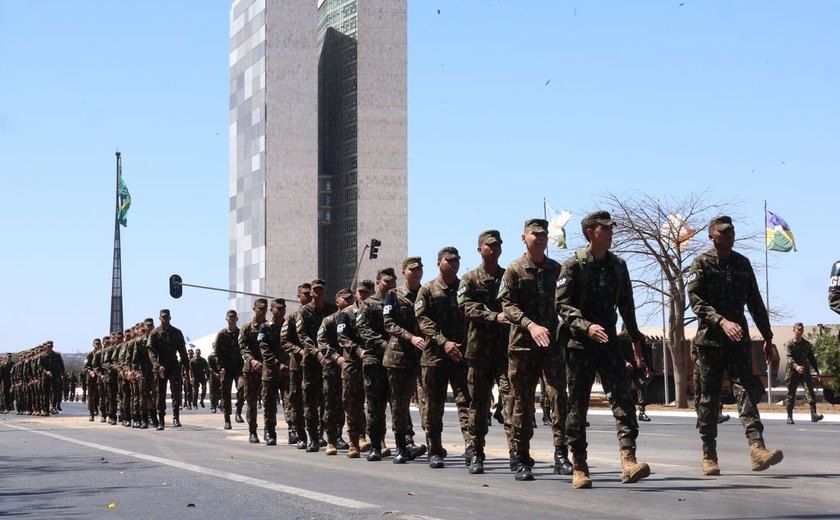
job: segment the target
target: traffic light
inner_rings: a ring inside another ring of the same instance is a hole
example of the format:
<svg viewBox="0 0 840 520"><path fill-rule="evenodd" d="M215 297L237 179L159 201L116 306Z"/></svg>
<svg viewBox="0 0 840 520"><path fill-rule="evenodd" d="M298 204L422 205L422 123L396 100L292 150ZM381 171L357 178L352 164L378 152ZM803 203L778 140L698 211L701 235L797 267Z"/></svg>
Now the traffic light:
<svg viewBox="0 0 840 520"><path fill-rule="evenodd" d="M178 274L173 274L169 279L169 290L171 297L177 299L181 297L183 290L182 283L182 279Z"/></svg>
<svg viewBox="0 0 840 520"><path fill-rule="evenodd" d="M373 238L371 241L370 246L369 259L376 259L378 256L379 248L382 242L377 239Z"/></svg>

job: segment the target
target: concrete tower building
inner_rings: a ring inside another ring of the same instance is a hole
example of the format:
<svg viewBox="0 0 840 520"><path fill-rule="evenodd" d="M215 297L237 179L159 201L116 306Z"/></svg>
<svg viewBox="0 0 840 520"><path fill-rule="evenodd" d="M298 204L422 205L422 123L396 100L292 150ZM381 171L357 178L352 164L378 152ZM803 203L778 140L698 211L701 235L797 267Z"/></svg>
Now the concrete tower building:
<svg viewBox="0 0 840 520"><path fill-rule="evenodd" d="M407 85L406 0L234 0L230 14L230 290L293 298L298 283L318 277L327 280L329 294L352 283L358 260L373 237L383 241L377 261L363 257L358 278L372 277L378 267L391 266L398 268L407 251ZM253 297L232 294L232 307L248 317Z"/></svg>

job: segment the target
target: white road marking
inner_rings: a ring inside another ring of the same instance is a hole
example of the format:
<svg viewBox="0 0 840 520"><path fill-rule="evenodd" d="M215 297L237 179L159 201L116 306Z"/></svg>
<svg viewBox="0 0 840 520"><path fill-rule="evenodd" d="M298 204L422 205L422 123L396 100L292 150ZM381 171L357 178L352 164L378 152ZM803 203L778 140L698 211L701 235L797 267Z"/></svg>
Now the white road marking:
<svg viewBox="0 0 840 520"><path fill-rule="evenodd" d="M376 508L380 506L364 502L321 493L305 489L288 486L229 472L217 470L183 462L169 460L163 458L107 446L91 442L83 441L48 432L41 431L6 423L5 426L42 435L63 441L95 449L161 464L197 473L216 477L301 497L341 507L356 509Z"/></svg>

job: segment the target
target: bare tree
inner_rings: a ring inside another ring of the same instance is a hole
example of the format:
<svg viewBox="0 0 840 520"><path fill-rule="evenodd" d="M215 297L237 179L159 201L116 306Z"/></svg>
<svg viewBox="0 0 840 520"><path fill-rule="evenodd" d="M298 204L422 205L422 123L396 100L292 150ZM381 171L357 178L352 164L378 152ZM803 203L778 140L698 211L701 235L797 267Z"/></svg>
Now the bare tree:
<svg viewBox="0 0 840 520"><path fill-rule="evenodd" d="M675 388L675 403L678 408L688 408L687 375L688 349L683 348L685 340L685 326L697 318L685 316L688 308L686 277L694 257L712 247L706 235L710 218L723 214L731 215L738 222L737 208L741 203L734 199L721 202L711 202L707 192L689 195L682 199L667 196L659 199L649 193L635 192L628 195L606 194L601 197L602 206L609 210L618 224L615 230L612 250L627 261L636 293L643 297L636 300L637 308L648 311L648 318L661 311L663 301L667 311L667 330L668 348L672 359ZM757 233L739 238L747 244L756 242Z"/></svg>

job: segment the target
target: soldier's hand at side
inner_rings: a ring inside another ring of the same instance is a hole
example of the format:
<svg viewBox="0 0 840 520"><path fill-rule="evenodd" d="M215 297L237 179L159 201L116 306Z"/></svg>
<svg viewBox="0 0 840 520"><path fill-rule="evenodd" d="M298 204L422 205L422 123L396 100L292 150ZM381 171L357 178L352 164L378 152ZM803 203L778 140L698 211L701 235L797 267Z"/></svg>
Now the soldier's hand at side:
<svg viewBox="0 0 840 520"><path fill-rule="evenodd" d="M251 359L250 361L250 365L252 369L252 370L256 371L261 370L262 365L259 361L255 359Z"/></svg>
<svg viewBox="0 0 840 520"><path fill-rule="evenodd" d="M165 369L162 365L158 367L158 374L161 379L162 379L166 377L165 373Z"/></svg>
<svg viewBox="0 0 840 520"><path fill-rule="evenodd" d="M765 340L763 347L763 351L767 365L777 360L778 360L778 354L775 346L772 341Z"/></svg>
<svg viewBox="0 0 840 520"><path fill-rule="evenodd" d="M225 370L223 367L219 372L219 377L220 381L224 381L225 379Z"/></svg>
<svg viewBox="0 0 840 520"><path fill-rule="evenodd" d="M319 362L322 366L325 366L326 362L326 357L321 352L317 352L317 358Z"/></svg>
<svg viewBox="0 0 840 520"><path fill-rule="evenodd" d="M720 322L720 326L726 335L730 340L735 342L740 341L743 337L743 331L739 324L728 320L723 317ZM765 353L766 356L766 350Z"/></svg>
<svg viewBox="0 0 840 520"><path fill-rule="evenodd" d="M288 365L282 364L278 366L278 372L281 376L285 376L289 374L289 369Z"/></svg>
<svg viewBox="0 0 840 520"><path fill-rule="evenodd" d="M527 328L533 340L534 340L538 347L545 348L550 347L550 339L549 332L547 328L537 324L533 322L530 322Z"/></svg>
<svg viewBox="0 0 840 520"><path fill-rule="evenodd" d="M636 366L637 367L643 367L643 360L641 342L639 341L633 341L632 346L633 344L633 350Z"/></svg>
<svg viewBox="0 0 840 520"><path fill-rule="evenodd" d="M594 341L601 343L608 343L609 337L605 330L602 326L593 323L588 327L587 332L587 336Z"/></svg>
<svg viewBox="0 0 840 520"><path fill-rule="evenodd" d="M633 366L629 361L625 361L625 367L628 372L630 372L633 370Z"/></svg>
<svg viewBox="0 0 840 520"><path fill-rule="evenodd" d="M797 365L796 369L795 369L797 373L802 374L804 374L804 367L800 365Z"/></svg>
<svg viewBox="0 0 840 520"><path fill-rule="evenodd" d="M339 356L336 361L339 367L343 367L345 364L345 359L343 356Z"/></svg>
<svg viewBox="0 0 840 520"><path fill-rule="evenodd" d="M411 341L412 345L421 350L423 350L425 346L425 339L419 336L412 336Z"/></svg>
<svg viewBox="0 0 840 520"><path fill-rule="evenodd" d="M496 315L496 319L495 321L500 324L509 324L510 322L507 318L504 313L501 312Z"/></svg>
<svg viewBox="0 0 840 520"><path fill-rule="evenodd" d="M454 361L459 362L463 357L459 349L460 344L450 341L446 341L444 345L444 350L447 356Z"/></svg>

